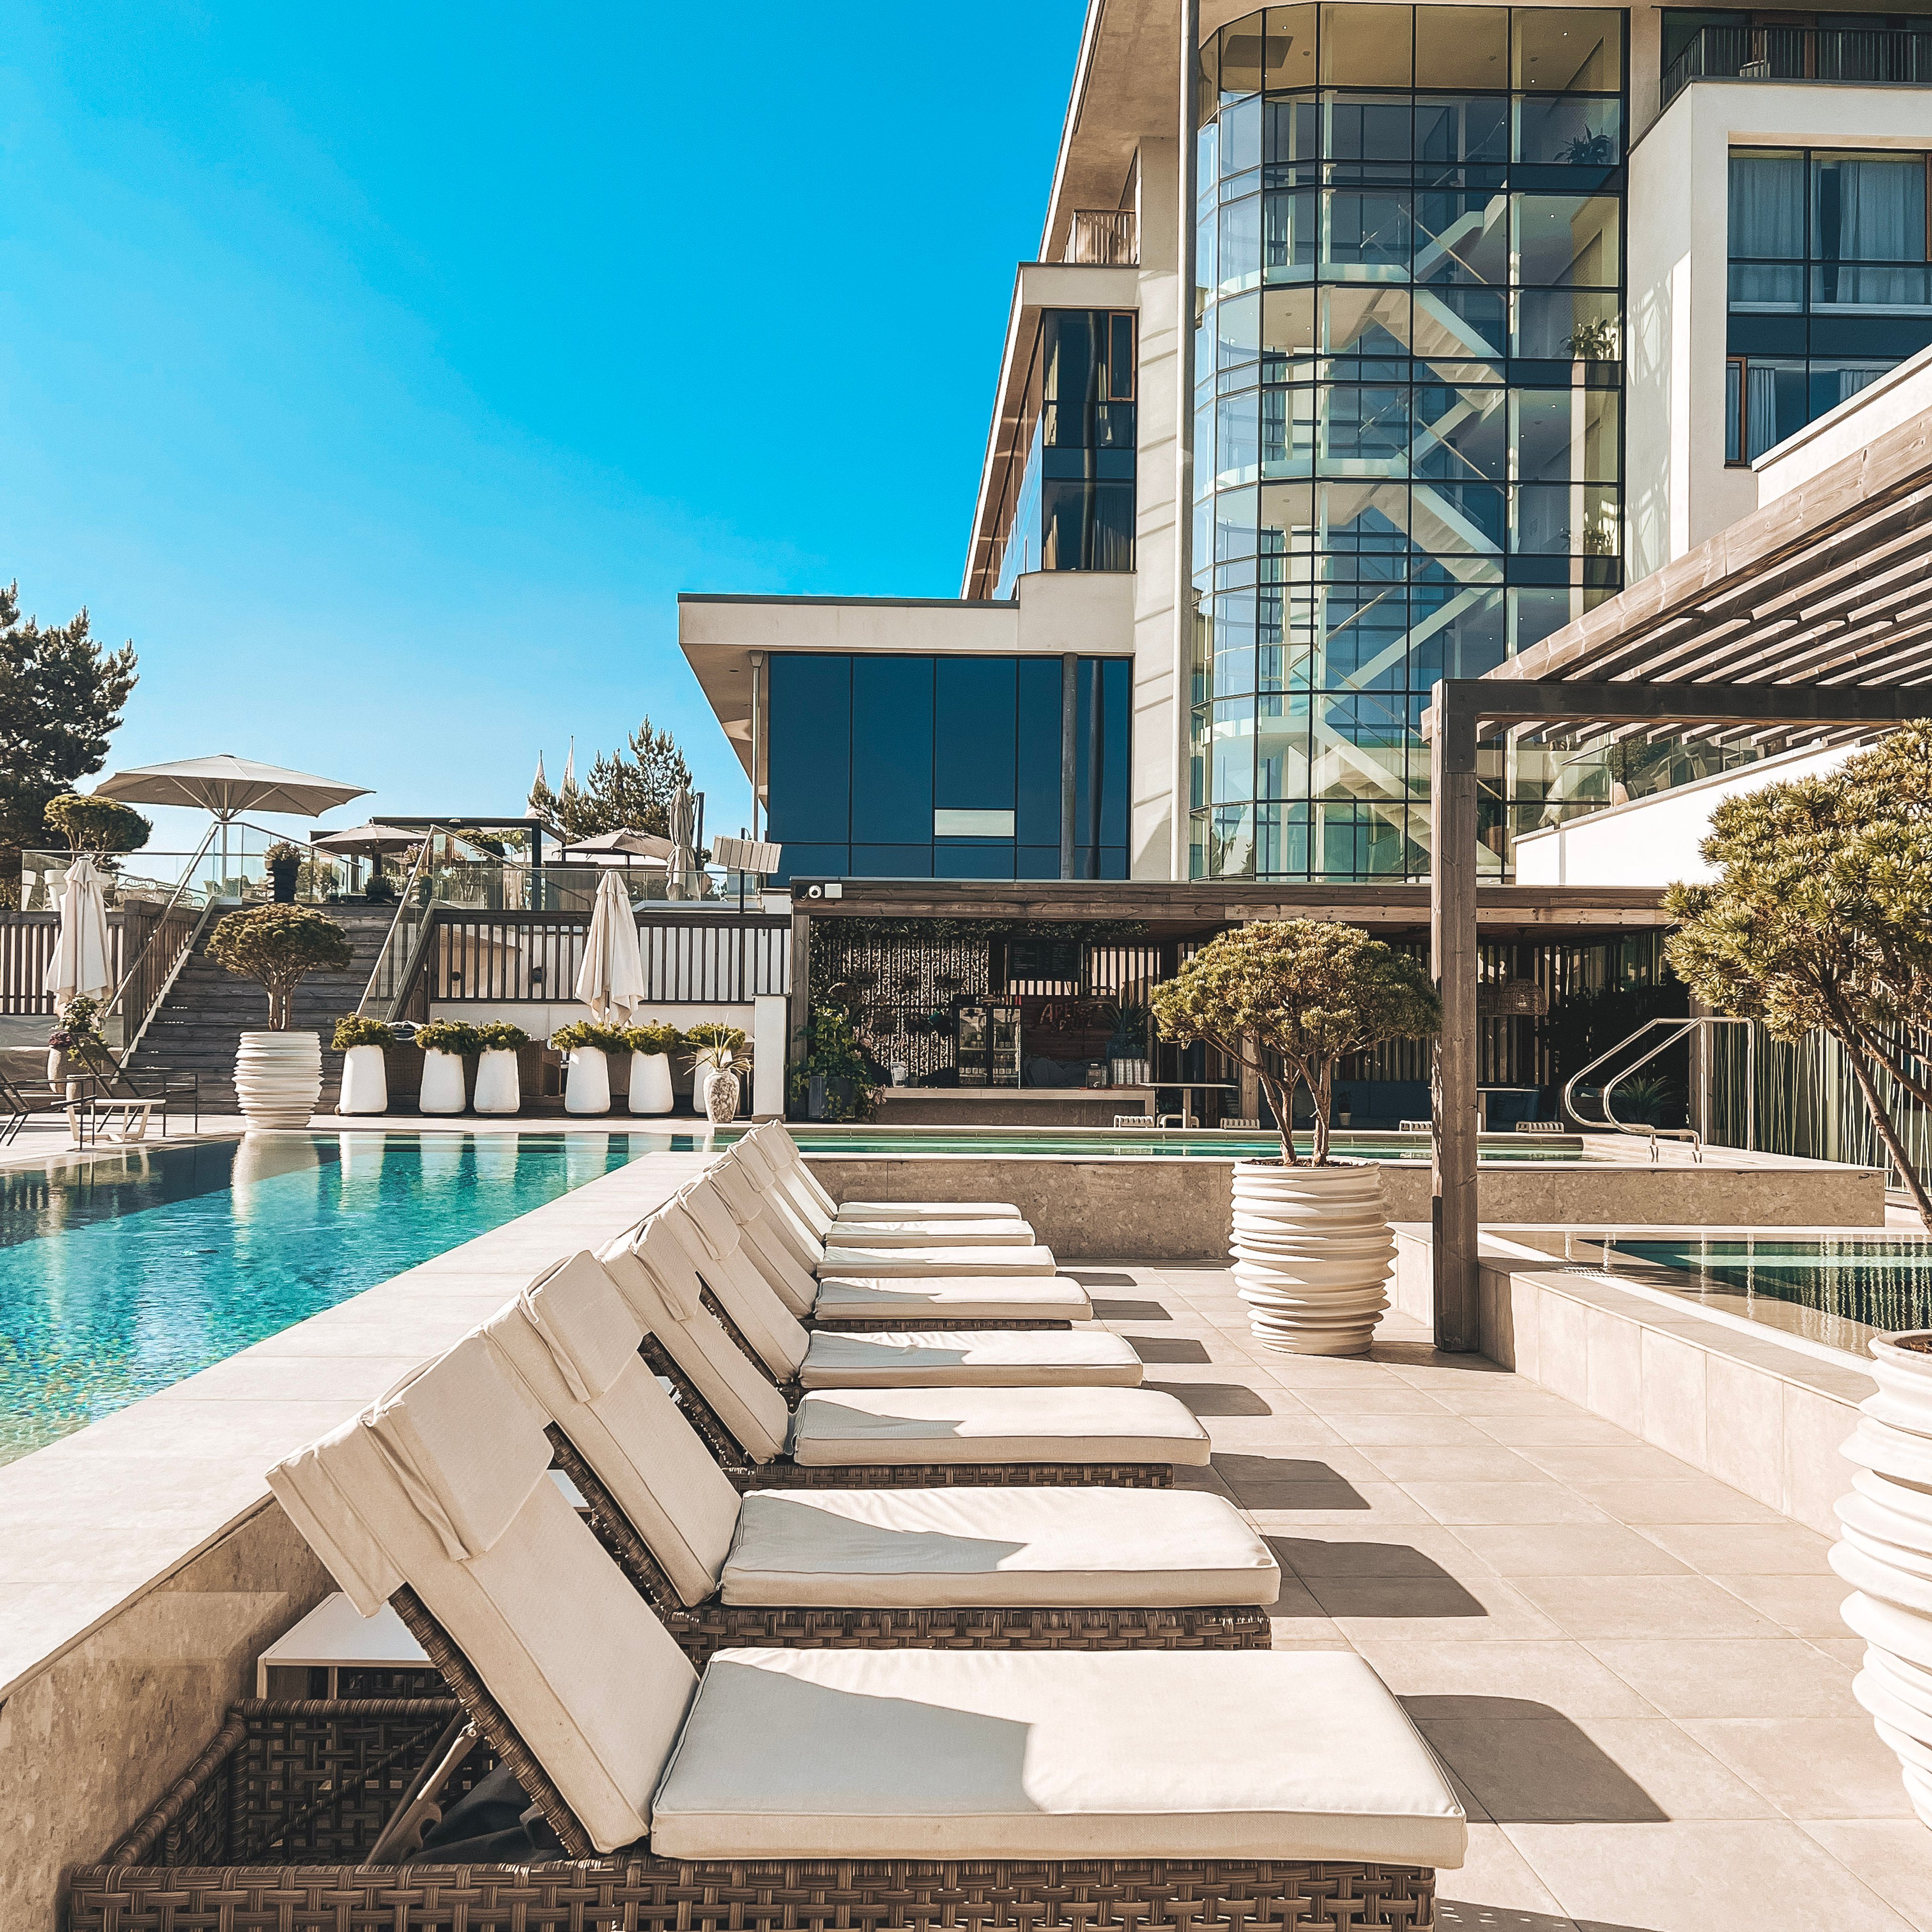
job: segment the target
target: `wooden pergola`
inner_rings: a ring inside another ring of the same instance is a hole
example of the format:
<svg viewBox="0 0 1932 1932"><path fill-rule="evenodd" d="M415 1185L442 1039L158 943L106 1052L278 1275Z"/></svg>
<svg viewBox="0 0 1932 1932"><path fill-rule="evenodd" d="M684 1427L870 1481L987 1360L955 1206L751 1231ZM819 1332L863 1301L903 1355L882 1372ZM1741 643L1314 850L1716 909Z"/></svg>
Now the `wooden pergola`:
<svg viewBox="0 0 1932 1932"><path fill-rule="evenodd" d="M1886 434L1480 679L1438 682L1423 724L1430 748L1433 850L1430 943L1444 1006L1433 1163L1435 1324L1438 1346L1458 1352L1479 1348L1478 1232L1477 744L1503 730L1526 738L1710 738L1775 748L1846 742L1932 711L1932 418L1922 416Z"/></svg>

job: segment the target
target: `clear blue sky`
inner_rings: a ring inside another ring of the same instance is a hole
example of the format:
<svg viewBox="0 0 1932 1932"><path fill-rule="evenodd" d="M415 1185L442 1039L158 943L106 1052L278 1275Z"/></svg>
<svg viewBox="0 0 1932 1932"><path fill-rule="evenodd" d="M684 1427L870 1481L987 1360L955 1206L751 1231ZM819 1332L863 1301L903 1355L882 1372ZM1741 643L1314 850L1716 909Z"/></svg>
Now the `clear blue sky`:
<svg viewBox="0 0 1932 1932"><path fill-rule="evenodd" d="M1080 0L980 0L972 8L342 5L28 0L10 8L0 69L0 418L6 473L0 568L44 620L89 605L100 635L136 642L142 674L109 769L224 750L364 783L377 795L339 812L518 810L539 746L554 782L573 732L581 764L649 712L685 742L718 830L743 821L746 783L674 645L677 591L956 595L1016 262L1035 250L1083 10Z"/></svg>

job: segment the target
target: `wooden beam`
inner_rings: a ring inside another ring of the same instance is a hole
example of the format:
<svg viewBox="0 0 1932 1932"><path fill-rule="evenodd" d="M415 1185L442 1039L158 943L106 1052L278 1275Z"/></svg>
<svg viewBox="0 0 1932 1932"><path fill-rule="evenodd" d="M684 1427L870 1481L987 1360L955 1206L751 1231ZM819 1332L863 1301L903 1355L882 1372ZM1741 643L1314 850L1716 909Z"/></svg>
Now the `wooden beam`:
<svg viewBox="0 0 1932 1932"><path fill-rule="evenodd" d="M796 904L792 914L785 1098L785 1114L789 1117L792 1072L803 1064L809 1053L811 914Z"/></svg>
<svg viewBox="0 0 1932 1932"><path fill-rule="evenodd" d="M1445 698L1445 685L1436 685L1432 710L1438 707L1438 728L1430 739L1430 789L1433 826L1430 933L1432 966L1442 1006L1432 1114L1432 1217L1435 1341L1446 1352L1476 1352L1480 1346L1477 1186L1480 1102L1477 1086L1478 938L1477 873L1476 719L1468 704Z"/></svg>

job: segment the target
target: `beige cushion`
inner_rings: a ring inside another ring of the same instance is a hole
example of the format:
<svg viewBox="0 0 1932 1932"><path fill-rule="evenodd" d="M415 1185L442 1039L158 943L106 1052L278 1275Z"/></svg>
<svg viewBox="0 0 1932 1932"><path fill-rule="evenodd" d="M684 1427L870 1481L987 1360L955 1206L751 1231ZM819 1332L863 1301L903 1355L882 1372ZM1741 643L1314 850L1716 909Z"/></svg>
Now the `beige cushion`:
<svg viewBox="0 0 1932 1932"><path fill-rule="evenodd" d="M897 1247L870 1247L859 1241L838 1238L829 1246L816 1271L821 1282L833 1276L928 1276L972 1274L1051 1276L1056 1270L1051 1250L1041 1246L966 1246L921 1244Z"/></svg>
<svg viewBox="0 0 1932 1932"><path fill-rule="evenodd" d="M767 1122L759 1131L760 1145L768 1157L788 1168L797 1178L800 1190L829 1215L836 1211L835 1202L808 1167L800 1149L780 1121Z"/></svg>
<svg viewBox="0 0 1932 1932"><path fill-rule="evenodd" d="M1209 1438L1187 1408L1168 1394L1144 1388L914 1388L806 1393L794 1414L792 1448L800 1465L822 1466L936 1462L1207 1463Z"/></svg>
<svg viewBox="0 0 1932 1932"><path fill-rule="evenodd" d="M1105 1332L989 1331L814 1332L799 1377L804 1387L826 1388L876 1386L1139 1385L1144 1365L1125 1339Z"/></svg>
<svg viewBox="0 0 1932 1932"><path fill-rule="evenodd" d="M1401 1707L1364 1660L1348 1652L1018 1653L777 1649L726 1650L714 1657L653 1806L652 1850L670 1858L1238 1858L1455 1866L1462 1861L1467 1831L1452 1789Z"/></svg>
<svg viewBox="0 0 1932 1932"><path fill-rule="evenodd" d="M740 1227L741 1252L796 1319L809 1312L814 1293L814 1269L823 1253L823 1242L808 1233L786 1207L780 1193L755 1181L745 1165L728 1159L716 1163L706 1173L704 1185L716 1190Z"/></svg>
<svg viewBox="0 0 1932 1932"><path fill-rule="evenodd" d="M842 1202L837 1210L836 1220L937 1220L944 1222L982 1220L1008 1220L1024 1219L1012 1204L988 1202L896 1202L856 1199Z"/></svg>
<svg viewBox="0 0 1932 1932"><path fill-rule="evenodd" d="M1092 1307L1084 1288L1070 1276L992 1276L974 1270L927 1278L865 1276L830 1279L821 1282L814 1316L820 1321L863 1322L884 1328L902 1320L1001 1321L1041 1320L1082 1322L1092 1318Z"/></svg>
<svg viewBox="0 0 1932 1932"><path fill-rule="evenodd" d="M722 1581L726 1604L855 1606L1000 1605L1063 1608L1271 1604L1279 1593L1280 1570L1266 1546L1223 1498L1191 1491L1018 1486L752 1492L746 1497Z"/></svg>
<svg viewBox="0 0 1932 1932"><path fill-rule="evenodd" d="M924 1247L938 1244L949 1246L1024 1246L1034 1245L1034 1233L1029 1224L1018 1220L965 1220L937 1223L920 1220L883 1219L874 1220L842 1220L836 1224L830 1238L842 1247Z"/></svg>
<svg viewBox="0 0 1932 1932"><path fill-rule="evenodd" d="M813 1243L819 1242L832 1221L834 1211L828 1196L796 1157L788 1139L781 1145L754 1133L736 1143L727 1156L740 1162L772 1198L782 1201L798 1222L804 1238Z"/></svg>
<svg viewBox="0 0 1932 1932"><path fill-rule="evenodd" d="M599 1263L586 1252L558 1265L492 1317L480 1331L537 1406L558 1425L608 1489L688 1605L702 1602L714 1592L735 1528L739 1504L736 1492L638 1352L642 1325ZM586 1385L579 1362L559 1346L564 1336L578 1344L573 1356L581 1358L586 1340L609 1358L600 1386Z"/></svg>
<svg viewBox="0 0 1932 1932"><path fill-rule="evenodd" d="M410 1381L401 1393L269 1471L269 1485L328 1564L346 1546L381 1552L392 1588L408 1582L480 1676L602 1851L635 1842L648 1828L648 1799L670 1752L696 1679L676 1644L540 1467L534 1486L485 1546L452 1551L450 1501L462 1496L468 1535L480 1528L475 1500L487 1486L500 1496L521 1484L524 1468L548 1460L539 1422L479 1337L472 1336ZM365 1562L336 1577L352 1599L371 1582Z"/></svg>
<svg viewBox="0 0 1932 1932"><path fill-rule="evenodd" d="M788 1382L794 1376L807 1348L807 1335L790 1307L774 1292L761 1268L754 1231L737 1226L720 1195L707 1181L686 1188L662 1210L664 1220L695 1261L703 1280L777 1379Z"/></svg>

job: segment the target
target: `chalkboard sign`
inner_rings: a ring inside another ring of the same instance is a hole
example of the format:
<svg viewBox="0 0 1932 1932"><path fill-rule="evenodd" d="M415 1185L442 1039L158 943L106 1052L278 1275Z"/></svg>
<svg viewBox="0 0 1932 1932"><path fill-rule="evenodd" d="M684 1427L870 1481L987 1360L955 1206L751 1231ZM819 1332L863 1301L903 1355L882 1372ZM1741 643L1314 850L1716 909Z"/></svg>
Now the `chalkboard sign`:
<svg viewBox="0 0 1932 1932"><path fill-rule="evenodd" d="M1015 938L1008 940L1007 976L1009 984L1016 981L1043 981L1078 983L1081 968L1081 941L1076 940Z"/></svg>
<svg viewBox="0 0 1932 1932"><path fill-rule="evenodd" d="M1484 1018L1518 1016L1544 1017L1548 1012L1547 990L1534 981L1522 979L1480 984L1478 991L1478 1016Z"/></svg>

